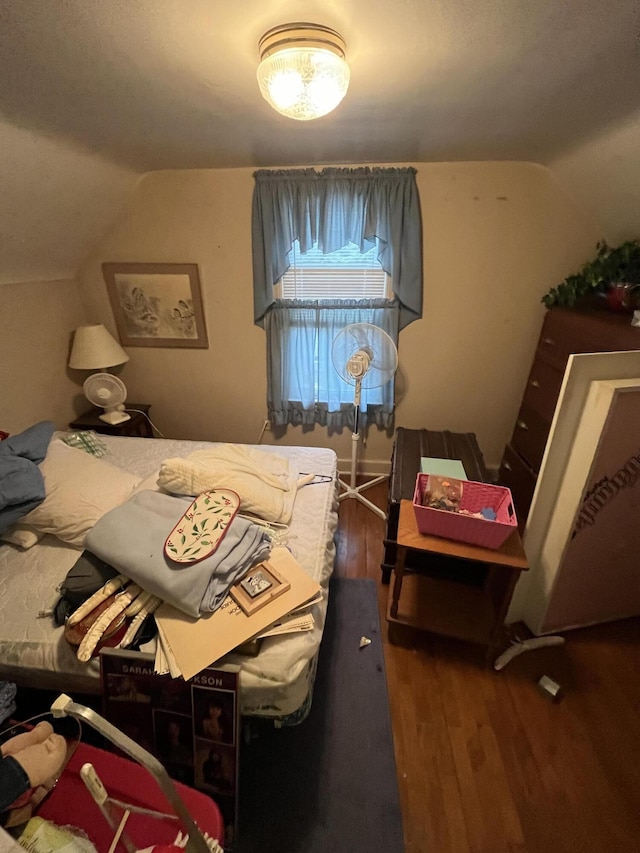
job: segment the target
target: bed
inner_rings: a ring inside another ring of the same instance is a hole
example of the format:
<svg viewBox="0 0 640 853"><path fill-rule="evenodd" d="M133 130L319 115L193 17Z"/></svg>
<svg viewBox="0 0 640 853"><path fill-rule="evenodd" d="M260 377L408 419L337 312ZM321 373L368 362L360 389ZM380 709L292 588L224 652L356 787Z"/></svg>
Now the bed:
<svg viewBox="0 0 640 853"><path fill-rule="evenodd" d="M308 632L264 639L257 656L229 654L223 660L240 666L240 712L246 716L266 717L293 724L306 716L311 699L316 660L324 626L329 582L335 555L334 535L337 527L337 458L332 449L261 445L255 449L289 460L291 471L319 475L313 483L297 489L284 543L309 576L320 584L324 593L321 603L313 606L314 628ZM25 687L100 694L99 661L95 658L87 664L81 663L63 636L63 628L56 627L50 612L58 600L60 583L81 553L82 544L70 545L48 532L35 544L23 550L15 544L0 543L0 678ZM102 481L123 479L129 489L127 475L136 483L135 491L145 488L154 490L161 464L167 458L186 457L199 450L215 447L214 443L179 440L100 436L107 450L100 460L112 467L107 478L101 469ZM63 442L70 434L56 431L49 446L48 457L55 442L74 452L73 464L65 467L69 477L92 456ZM46 478L48 494L50 478Z"/></svg>

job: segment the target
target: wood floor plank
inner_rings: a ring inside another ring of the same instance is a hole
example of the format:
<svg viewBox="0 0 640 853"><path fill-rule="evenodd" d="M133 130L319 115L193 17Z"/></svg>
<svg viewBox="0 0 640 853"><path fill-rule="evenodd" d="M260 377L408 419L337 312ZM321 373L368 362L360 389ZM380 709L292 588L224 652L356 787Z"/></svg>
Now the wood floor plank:
<svg viewBox="0 0 640 853"><path fill-rule="evenodd" d="M491 677L491 672L472 661L462 660L455 662L449 659L439 662L439 676L443 683L447 683L447 701L446 710L449 735L454 753L464 809L472 850L477 851L523 849L524 841L517 812L514 805L498 745L482 694L481 681ZM476 697L473 702L468 701L470 692Z"/></svg>
<svg viewBox="0 0 640 853"><path fill-rule="evenodd" d="M490 696L485 693L485 700L490 721L494 731L499 735L498 744L513 800L518 813L524 837L527 841L526 849L530 851L554 850L556 841L552 821L540 821L542 781L526 731L516 711L506 678L501 673L491 680Z"/></svg>
<svg viewBox="0 0 640 853"><path fill-rule="evenodd" d="M427 836L424 843L431 842L435 848L445 853L471 850L464 819L464 812L453 752L450 741L444 704L440 689L436 660L431 653L415 654L417 666L415 674L416 692L416 713L418 721L418 749L425 761L423 774L427 780L428 808L425 813Z"/></svg>
<svg viewBox="0 0 640 853"><path fill-rule="evenodd" d="M387 587L379 579L385 523L354 498L340 503L335 572L341 576L374 578L376 582L407 853L631 853L640 849L640 617L567 632L565 645L522 654L499 673L485 665L483 647L404 628L392 644L386 626ZM562 698L557 704L544 697L536 685L545 673L562 686ZM367 491L366 496L384 508L388 486L384 483Z"/></svg>

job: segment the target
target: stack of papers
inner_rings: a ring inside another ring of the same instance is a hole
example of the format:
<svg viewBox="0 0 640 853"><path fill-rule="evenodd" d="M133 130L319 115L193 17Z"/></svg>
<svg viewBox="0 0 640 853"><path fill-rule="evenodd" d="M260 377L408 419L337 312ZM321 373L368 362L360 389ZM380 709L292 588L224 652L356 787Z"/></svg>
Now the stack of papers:
<svg viewBox="0 0 640 853"><path fill-rule="evenodd" d="M313 629L314 623L313 615L309 612L312 606L321 602L324 594L320 592L313 597L313 598L280 619L264 631L257 635L257 639L261 639L271 636L308 631Z"/></svg>

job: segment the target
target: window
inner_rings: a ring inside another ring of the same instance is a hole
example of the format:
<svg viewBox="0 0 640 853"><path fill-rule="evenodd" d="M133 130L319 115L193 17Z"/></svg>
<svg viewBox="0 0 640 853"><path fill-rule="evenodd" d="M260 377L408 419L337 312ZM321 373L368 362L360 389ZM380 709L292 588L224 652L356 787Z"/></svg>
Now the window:
<svg viewBox="0 0 640 853"><path fill-rule="evenodd" d="M291 265L276 287L279 300L295 301L295 305L284 305L289 324L278 333L288 357L284 361L282 396L286 399L298 401L305 407L314 411L314 421L316 408L327 406L327 411L340 411L342 406L349 406L353 400L353 388L337 375L331 357L331 345L336 334L351 322L362 322L365 315L373 320L372 312L353 300L386 300L389 294L389 277L377 259L374 245L363 253L351 242L341 249L324 255L316 244L306 253L302 253L297 239L288 255ZM365 392L364 407L383 404L383 392L380 387ZM307 303L327 299L334 305L325 304L317 309Z"/></svg>
<svg viewBox="0 0 640 853"><path fill-rule="evenodd" d="M331 360L331 345L337 333L347 325L364 322L380 326L397 343L399 329L422 315L421 223L414 169L347 169L256 171L252 226L255 322L264 326L267 337L267 415L274 425L288 424L353 426L353 387L341 379ZM362 390L360 425L374 422L388 429L393 423L394 397L393 378L383 388Z"/></svg>

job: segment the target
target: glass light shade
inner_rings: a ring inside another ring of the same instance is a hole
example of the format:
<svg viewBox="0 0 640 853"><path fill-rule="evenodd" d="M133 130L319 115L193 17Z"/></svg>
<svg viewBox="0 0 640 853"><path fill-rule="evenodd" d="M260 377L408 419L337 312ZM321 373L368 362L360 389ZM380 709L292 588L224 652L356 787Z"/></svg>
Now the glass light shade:
<svg viewBox="0 0 640 853"><path fill-rule="evenodd" d="M263 37L266 47L262 54L262 60L256 72L261 94L276 111L288 117L300 120L311 120L329 113L341 102L347 91L350 78L350 69L343 57L342 40L338 34L317 25L295 25L299 29L276 28ZM325 47L323 41L330 46Z"/></svg>
<svg viewBox="0 0 640 853"><path fill-rule="evenodd" d="M105 368L123 364L129 361L129 357L119 344L102 324L78 327L75 332L69 363L70 368L92 370Z"/></svg>

